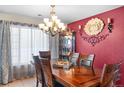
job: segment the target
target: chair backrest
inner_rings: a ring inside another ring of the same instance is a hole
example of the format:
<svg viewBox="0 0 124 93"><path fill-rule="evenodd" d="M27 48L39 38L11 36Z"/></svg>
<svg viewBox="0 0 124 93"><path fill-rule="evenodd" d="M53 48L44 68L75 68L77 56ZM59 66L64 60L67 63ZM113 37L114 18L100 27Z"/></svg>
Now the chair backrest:
<svg viewBox="0 0 124 93"><path fill-rule="evenodd" d="M73 53L71 56L70 60L69 60L73 65L77 65L78 60L79 56L79 53Z"/></svg>
<svg viewBox="0 0 124 93"><path fill-rule="evenodd" d="M39 56L34 56L33 54L33 58L36 72L36 77L39 82L43 84L42 85L43 87L45 83L43 71L41 64L41 62L39 58Z"/></svg>
<svg viewBox="0 0 124 93"><path fill-rule="evenodd" d="M120 70L118 69L114 71L113 74L113 86L116 86L116 82L120 80L120 75L121 77L120 72Z"/></svg>
<svg viewBox="0 0 124 93"><path fill-rule="evenodd" d="M100 86L105 87L110 87L114 86L114 85L116 82L118 78L119 74L120 66L118 65L121 65L117 63L115 64L104 64L103 70L101 76L100 82Z"/></svg>
<svg viewBox="0 0 124 93"><path fill-rule="evenodd" d="M49 51L39 51L39 54L41 58L46 58L51 59L51 52Z"/></svg>
<svg viewBox="0 0 124 93"><path fill-rule="evenodd" d="M42 65L45 78L45 84L49 87L53 87L54 86L53 83L53 79L51 66L50 61L49 59L41 59L42 62L41 63Z"/></svg>
<svg viewBox="0 0 124 93"><path fill-rule="evenodd" d="M121 75L120 68L122 63L124 63L122 60L118 63L114 64L113 69L114 67L113 78L113 86L124 86L124 85L117 85L116 82L120 80Z"/></svg>
<svg viewBox="0 0 124 93"><path fill-rule="evenodd" d="M124 62L122 60L118 63L115 63L114 66L114 70L119 70L120 72L120 67L122 63L123 65Z"/></svg>
<svg viewBox="0 0 124 93"><path fill-rule="evenodd" d="M124 63L122 59L119 63L111 64L104 64L103 70L101 76L100 82L100 86L108 87L119 86L121 85L116 85L116 83L119 79L120 81L120 75L121 77L120 71L120 67L122 63ZM122 84L121 86L123 86Z"/></svg>
<svg viewBox="0 0 124 93"><path fill-rule="evenodd" d="M93 64L95 56L94 54L91 54L87 55L79 61L82 62L80 64L84 66L91 67L93 66Z"/></svg>

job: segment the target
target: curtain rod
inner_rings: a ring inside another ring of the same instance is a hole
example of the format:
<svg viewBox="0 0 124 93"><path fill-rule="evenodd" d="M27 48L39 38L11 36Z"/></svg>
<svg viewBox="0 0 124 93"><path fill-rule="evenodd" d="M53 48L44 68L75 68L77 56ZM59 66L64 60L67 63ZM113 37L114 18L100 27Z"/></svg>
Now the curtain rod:
<svg viewBox="0 0 124 93"><path fill-rule="evenodd" d="M35 27L38 27L38 25L34 24L25 23L19 22L10 21L4 20L0 20L0 22L7 21L5 22L10 22L10 24L17 25L26 26L33 27L31 26Z"/></svg>

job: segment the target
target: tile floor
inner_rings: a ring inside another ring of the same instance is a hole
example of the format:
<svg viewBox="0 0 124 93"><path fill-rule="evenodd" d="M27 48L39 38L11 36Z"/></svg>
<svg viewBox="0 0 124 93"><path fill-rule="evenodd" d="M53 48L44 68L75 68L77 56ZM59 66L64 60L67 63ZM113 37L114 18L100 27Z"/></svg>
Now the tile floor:
<svg viewBox="0 0 124 93"><path fill-rule="evenodd" d="M7 84L8 85L0 85L0 87L36 87L36 78L34 77L32 78L28 78L20 80L17 80ZM39 88L41 86L39 83Z"/></svg>

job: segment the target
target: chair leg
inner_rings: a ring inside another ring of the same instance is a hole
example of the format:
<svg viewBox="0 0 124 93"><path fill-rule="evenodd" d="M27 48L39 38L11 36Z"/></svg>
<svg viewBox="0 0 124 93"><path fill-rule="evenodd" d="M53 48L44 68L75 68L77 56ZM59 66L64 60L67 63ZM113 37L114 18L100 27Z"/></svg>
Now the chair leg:
<svg viewBox="0 0 124 93"><path fill-rule="evenodd" d="M39 83L37 79L36 86L37 88Z"/></svg>
<svg viewBox="0 0 124 93"><path fill-rule="evenodd" d="M92 68L92 72L95 77L95 72L93 66Z"/></svg>
<svg viewBox="0 0 124 93"><path fill-rule="evenodd" d="M45 83L43 81L42 83L42 87L46 87Z"/></svg>

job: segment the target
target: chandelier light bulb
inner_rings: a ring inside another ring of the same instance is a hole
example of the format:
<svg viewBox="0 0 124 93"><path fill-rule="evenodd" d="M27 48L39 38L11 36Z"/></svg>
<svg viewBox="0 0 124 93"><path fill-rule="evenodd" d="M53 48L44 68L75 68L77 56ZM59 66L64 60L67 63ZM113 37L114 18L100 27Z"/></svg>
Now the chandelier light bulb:
<svg viewBox="0 0 124 93"><path fill-rule="evenodd" d="M64 25L64 23L60 23L61 27L61 29Z"/></svg>
<svg viewBox="0 0 124 93"><path fill-rule="evenodd" d="M59 28L61 28L61 24L59 22L58 27Z"/></svg>
<svg viewBox="0 0 124 93"><path fill-rule="evenodd" d="M54 27L54 31L57 31L57 29L58 28Z"/></svg>
<svg viewBox="0 0 124 93"><path fill-rule="evenodd" d="M60 23L60 19L57 19L56 22L58 25Z"/></svg>
<svg viewBox="0 0 124 93"><path fill-rule="evenodd" d="M61 29L63 24L61 23L59 23L58 25L58 29L59 27Z"/></svg>
<svg viewBox="0 0 124 93"><path fill-rule="evenodd" d="M48 18L44 18L44 22L46 25L49 21L49 19Z"/></svg>
<svg viewBox="0 0 124 93"><path fill-rule="evenodd" d="M48 27L52 27L52 22L48 22L47 25Z"/></svg>
<svg viewBox="0 0 124 93"><path fill-rule="evenodd" d="M64 27L63 25L62 30L65 30L65 26Z"/></svg>
<svg viewBox="0 0 124 93"><path fill-rule="evenodd" d="M53 15L51 16L53 17L51 17L54 22L57 18L57 16Z"/></svg>
<svg viewBox="0 0 124 93"><path fill-rule="evenodd" d="M44 28L45 31L48 31L48 27L46 25Z"/></svg>
<svg viewBox="0 0 124 93"><path fill-rule="evenodd" d="M45 25L42 23L40 25L39 23L39 28L42 28L43 29Z"/></svg>

